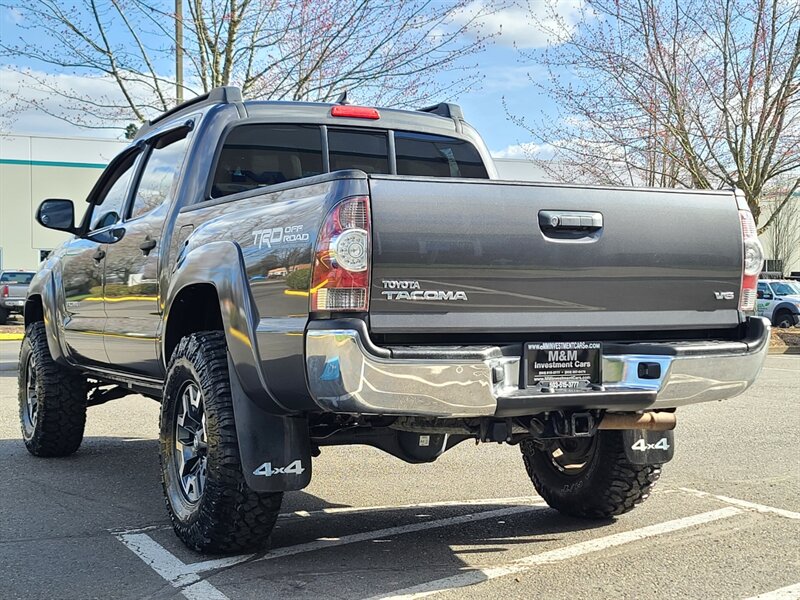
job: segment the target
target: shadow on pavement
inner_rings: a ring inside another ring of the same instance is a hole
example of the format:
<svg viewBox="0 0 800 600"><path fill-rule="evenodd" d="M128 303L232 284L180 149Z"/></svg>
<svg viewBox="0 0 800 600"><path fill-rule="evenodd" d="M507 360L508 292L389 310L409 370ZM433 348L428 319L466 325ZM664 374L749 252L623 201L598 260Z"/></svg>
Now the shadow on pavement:
<svg viewBox="0 0 800 600"><path fill-rule="evenodd" d="M55 515L70 516L57 521L65 533L79 528L83 530L146 526L158 523L167 525L168 521L162 497L157 440L110 437L87 437L75 455L62 458L37 458L28 453L21 439L0 440L0 461L3 465L4 478L0 478L0 497L4 498L0 506L0 540L12 539L16 529L23 521L45 523L52 522ZM288 494L284 501L284 511L312 511L336 506L312 495L300 492ZM58 535L58 531L48 527L41 532Z"/></svg>
<svg viewBox="0 0 800 600"><path fill-rule="evenodd" d="M545 507L431 527L424 523L514 508L512 504L494 503L474 504L466 502L443 506L382 508L378 507L281 519L273 537L272 550L281 555L281 548L355 534L367 537L331 550L317 548L264 562L258 561L204 574L224 585L229 576L238 586L252 580L256 592L266 586L279 594L283 580L304 579L309 569L318 573L308 580L309 590L327 582L335 588L339 585L337 564L346 559L349 571L382 572L380 583L363 581L363 590L349 590L357 595L381 589L398 589L462 572L467 565L460 555L503 552L522 544L541 544L562 538L566 534L607 524L563 518ZM0 480L0 564L13 558L19 551L32 552L43 544L63 547L67 554L50 562L44 571L63 574L71 569L70 565L90 559L96 546L112 539L109 532L157 525L165 527L151 533L155 539L189 562L212 558L185 552L171 532L161 493L157 440L114 437L87 437L77 454L67 458L45 459L30 456L20 439L0 440L0 460L4 475ZM292 492L285 495L282 513L341 507L306 492ZM381 536L381 530L424 524L411 532L389 532ZM101 593L107 582L96 581L86 587ZM28 589L32 598L40 596L35 589Z"/></svg>

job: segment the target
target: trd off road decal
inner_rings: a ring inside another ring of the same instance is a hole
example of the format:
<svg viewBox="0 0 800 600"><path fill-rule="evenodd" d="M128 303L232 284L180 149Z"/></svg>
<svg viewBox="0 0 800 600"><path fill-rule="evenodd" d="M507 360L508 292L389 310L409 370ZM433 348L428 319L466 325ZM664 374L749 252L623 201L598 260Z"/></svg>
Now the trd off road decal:
<svg viewBox="0 0 800 600"><path fill-rule="evenodd" d="M264 246L270 249L274 246L299 242L308 242L310 238L308 233L303 232L304 225L290 225L285 227L267 228L253 231L253 244L258 246L259 250Z"/></svg>

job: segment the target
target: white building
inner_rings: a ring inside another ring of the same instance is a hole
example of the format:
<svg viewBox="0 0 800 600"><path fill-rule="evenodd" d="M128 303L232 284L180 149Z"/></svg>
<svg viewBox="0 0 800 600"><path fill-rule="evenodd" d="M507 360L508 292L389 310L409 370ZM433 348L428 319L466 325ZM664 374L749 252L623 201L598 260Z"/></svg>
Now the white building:
<svg viewBox="0 0 800 600"><path fill-rule="evenodd" d="M44 255L67 238L67 234L45 229L35 222L34 216L39 203L45 198L69 198L75 202L78 220L82 216L84 201L106 164L125 147L126 143L105 139L51 137L28 135L9 134L0 136L0 269L34 269Z"/></svg>

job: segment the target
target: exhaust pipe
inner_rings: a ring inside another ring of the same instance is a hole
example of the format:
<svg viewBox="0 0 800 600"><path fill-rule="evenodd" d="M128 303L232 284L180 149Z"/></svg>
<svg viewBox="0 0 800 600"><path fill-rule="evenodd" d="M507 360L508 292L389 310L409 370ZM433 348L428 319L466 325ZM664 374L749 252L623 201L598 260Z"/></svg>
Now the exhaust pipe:
<svg viewBox="0 0 800 600"><path fill-rule="evenodd" d="M645 412L641 414L634 413L618 414L612 414L606 413L598 426L598 430L643 430L660 431L673 430L676 426L676 414L669 412Z"/></svg>

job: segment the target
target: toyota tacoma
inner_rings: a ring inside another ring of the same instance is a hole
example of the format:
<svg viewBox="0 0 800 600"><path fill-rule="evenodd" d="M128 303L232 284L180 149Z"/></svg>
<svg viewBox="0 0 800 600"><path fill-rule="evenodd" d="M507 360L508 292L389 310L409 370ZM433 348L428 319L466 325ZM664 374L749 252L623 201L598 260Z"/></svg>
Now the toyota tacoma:
<svg viewBox="0 0 800 600"><path fill-rule="evenodd" d="M71 200L46 199L36 212L39 224L74 235L43 262L29 287L24 313L26 331L20 354L19 403L24 444L36 456L67 456L80 446L88 407L135 393L160 401L160 470L167 509L177 535L194 550L224 553L263 548L276 521L283 493L309 485L313 459L326 445L367 444L410 463L427 463L465 440L517 445L534 488L551 506L568 515L604 519L626 512L646 498L673 452L676 408L736 396L753 384L766 356L770 324L753 313L762 253L744 196L732 190L642 189L499 180L485 144L453 103L410 111L337 104L244 101L236 88L218 88L149 122L101 175L78 222Z"/></svg>

